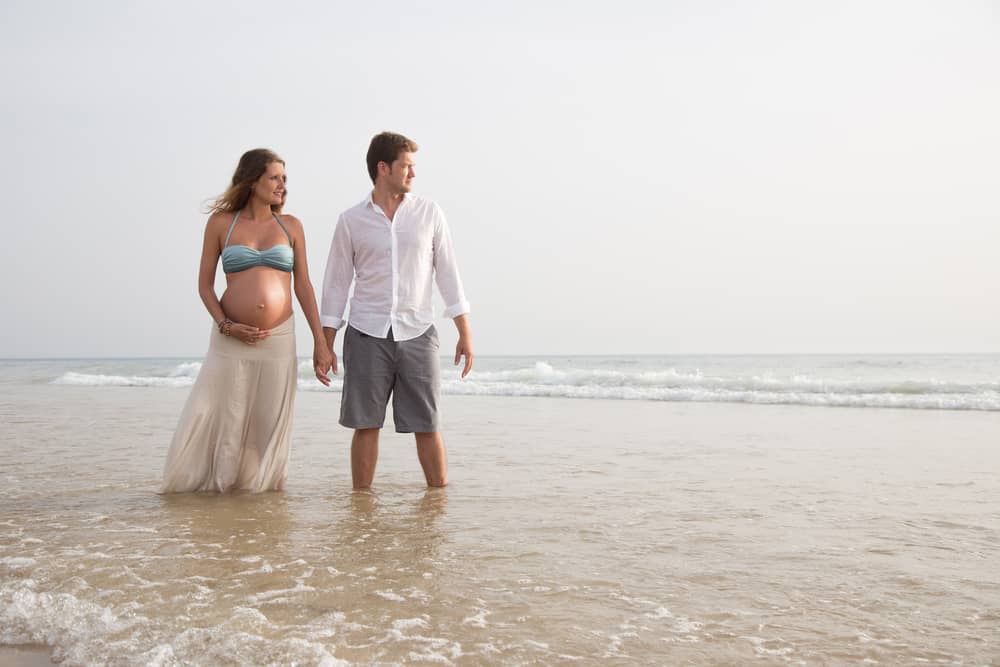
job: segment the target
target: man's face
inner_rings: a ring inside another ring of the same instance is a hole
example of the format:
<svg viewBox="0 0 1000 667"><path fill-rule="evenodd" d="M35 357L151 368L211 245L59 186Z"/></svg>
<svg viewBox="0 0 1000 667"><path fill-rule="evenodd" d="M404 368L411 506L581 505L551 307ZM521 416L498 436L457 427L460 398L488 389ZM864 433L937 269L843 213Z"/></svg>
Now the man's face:
<svg viewBox="0 0 1000 667"><path fill-rule="evenodd" d="M412 186L412 182L415 177L415 161L412 152L401 152L396 159L388 167L388 172L384 174L385 182L394 194L401 194L410 192Z"/></svg>

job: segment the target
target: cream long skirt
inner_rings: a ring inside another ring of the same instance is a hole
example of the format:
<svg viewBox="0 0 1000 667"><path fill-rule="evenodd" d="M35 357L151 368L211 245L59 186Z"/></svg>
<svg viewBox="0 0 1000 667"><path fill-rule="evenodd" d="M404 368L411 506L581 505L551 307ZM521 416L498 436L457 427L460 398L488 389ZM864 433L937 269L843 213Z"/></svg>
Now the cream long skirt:
<svg viewBox="0 0 1000 667"><path fill-rule="evenodd" d="M290 452L294 400L297 384L294 315L273 330L269 337L255 346L250 346L234 338L225 336L213 328L208 353L183 410L168 453L160 493L244 490L254 492L284 489Z"/></svg>

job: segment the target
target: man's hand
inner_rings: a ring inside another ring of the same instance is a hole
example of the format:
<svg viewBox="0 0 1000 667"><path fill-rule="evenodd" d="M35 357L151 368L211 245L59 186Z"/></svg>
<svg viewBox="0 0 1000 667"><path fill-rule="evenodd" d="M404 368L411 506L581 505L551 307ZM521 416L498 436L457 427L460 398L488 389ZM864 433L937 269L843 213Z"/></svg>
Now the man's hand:
<svg viewBox="0 0 1000 667"><path fill-rule="evenodd" d="M328 374L331 369L335 375L338 374L338 362L336 354L333 352L334 342L337 330L329 327L323 327L324 341L317 341L314 346L314 369L318 380L326 386L330 385L331 381Z"/></svg>
<svg viewBox="0 0 1000 667"><path fill-rule="evenodd" d="M454 363L457 366L460 362L461 357L465 356L465 363L461 375L463 379L467 376L472 369L473 365L474 353L470 337L466 336L460 336L456 348Z"/></svg>
<svg viewBox="0 0 1000 667"><path fill-rule="evenodd" d="M471 328L469 322L468 314L462 314L452 319L455 324L459 335L454 362L454 365L458 365L462 356L465 356L465 364L461 376L464 379L472 369L474 355L471 337Z"/></svg>

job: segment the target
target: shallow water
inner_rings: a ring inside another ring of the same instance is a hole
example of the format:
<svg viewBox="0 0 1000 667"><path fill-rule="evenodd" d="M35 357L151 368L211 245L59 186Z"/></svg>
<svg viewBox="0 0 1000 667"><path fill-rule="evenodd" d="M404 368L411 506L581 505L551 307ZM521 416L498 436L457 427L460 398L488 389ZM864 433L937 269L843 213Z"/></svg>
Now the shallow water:
<svg viewBox="0 0 1000 667"><path fill-rule="evenodd" d="M334 425L338 395L300 393L289 490L283 494L159 496L153 492L185 390L100 388L12 383L0 386L0 644L47 644L64 664L412 664L787 664L992 664L1000 655L1000 456L1000 415L988 412L908 411L448 396L445 404L452 487L426 491L409 438L386 434L374 493L351 493L345 431Z"/></svg>

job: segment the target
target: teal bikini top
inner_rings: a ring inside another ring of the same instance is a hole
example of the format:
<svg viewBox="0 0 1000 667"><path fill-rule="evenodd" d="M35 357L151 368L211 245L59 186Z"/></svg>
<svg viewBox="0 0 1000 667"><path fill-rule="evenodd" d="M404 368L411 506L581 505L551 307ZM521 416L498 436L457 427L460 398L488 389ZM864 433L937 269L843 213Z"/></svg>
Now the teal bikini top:
<svg viewBox="0 0 1000 667"><path fill-rule="evenodd" d="M227 274L239 272L258 266L265 266L287 272L292 272L294 264L294 254L291 244L291 238L278 216L272 212L275 219L281 227L289 241L289 245L276 245L262 251L243 245L228 245L232 233L241 212L237 211L228 232L223 250L221 254L223 270Z"/></svg>

